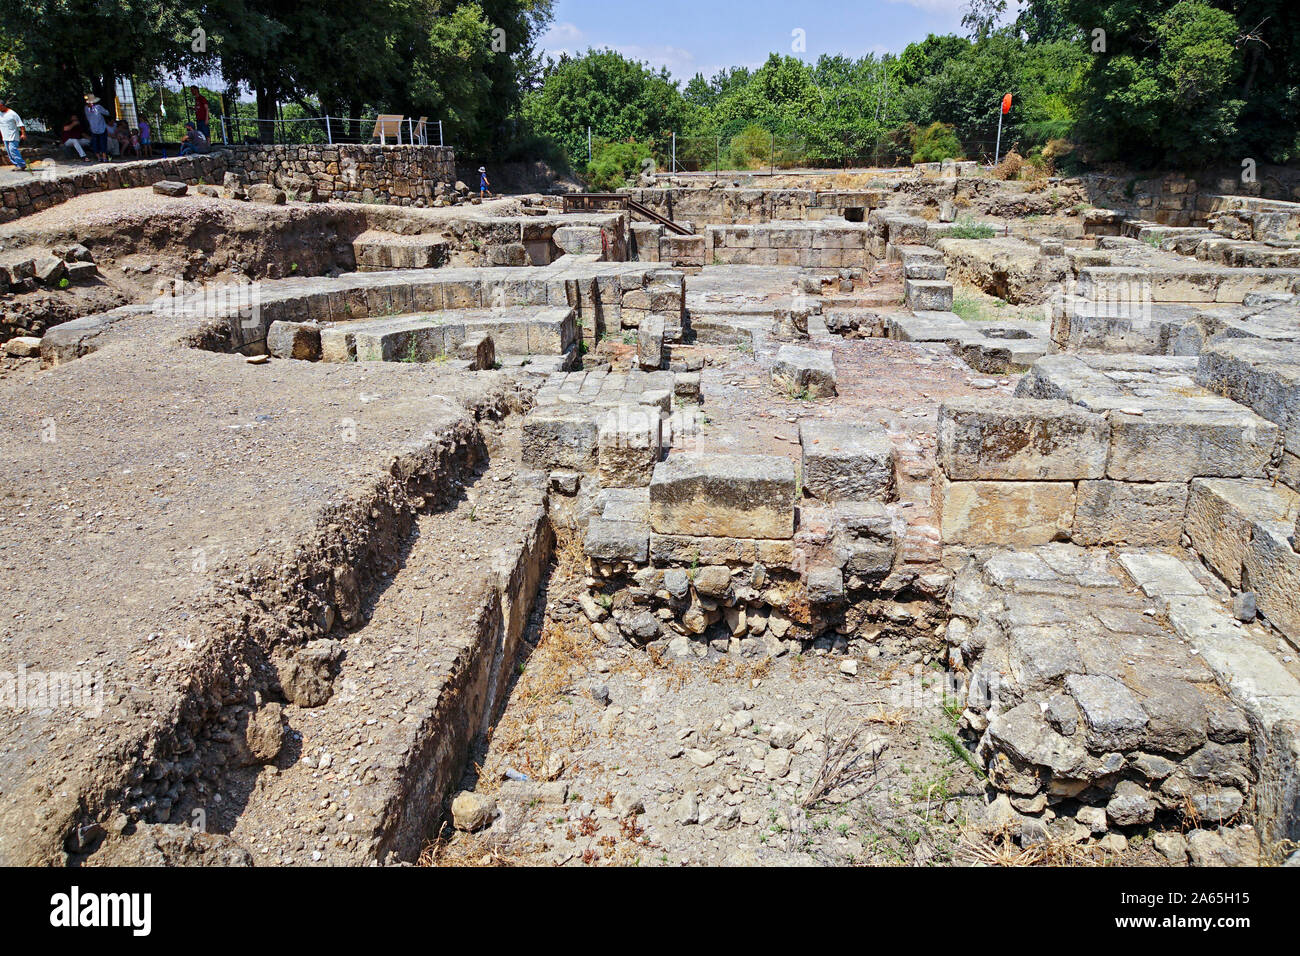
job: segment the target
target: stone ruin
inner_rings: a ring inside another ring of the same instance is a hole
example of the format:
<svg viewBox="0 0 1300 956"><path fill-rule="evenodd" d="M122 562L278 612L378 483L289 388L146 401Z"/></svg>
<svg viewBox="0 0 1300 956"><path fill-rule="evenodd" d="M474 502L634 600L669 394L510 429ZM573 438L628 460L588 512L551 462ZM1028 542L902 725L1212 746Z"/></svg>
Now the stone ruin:
<svg viewBox="0 0 1300 956"><path fill-rule="evenodd" d="M1300 204L1194 190L1162 223L1141 218L1150 208L1102 209L1090 204L1089 183L1055 180L1043 190L996 182L968 163L868 175L860 188L764 188L707 181L637 189L629 195L689 229L682 237L622 212L565 214L557 197L513 199L456 220L376 211L357 225L351 270L260 282L254 311L202 292L81 316L7 351L40 354L41 376L87 390L173 364L243 389L259 373L312 403L312 392L343 384L373 390L414 411L391 425L406 437L398 455L382 441L316 467L361 472L389 483L346 521L338 511L292 541L299 558L260 570L261 604L282 624L245 639L272 663L239 652L206 665L204 680L222 684L151 756L139 758L124 788L88 771L81 808L52 816L24 853L94 860L101 844L67 833L108 832L107 847L128 843L136 828L171 826L200 793L225 786L230 720L285 707L289 726L375 681L369 670L351 670L348 633L370 625L360 608L379 593L384 551L474 483L474 466L514 482L520 520L498 541L469 536L462 556L489 580L471 624L447 626L448 677L433 696L404 706L419 726L390 739L381 760L390 772L351 783L347 835L314 850L313 862L415 859L450 805L455 825L465 831L491 825L493 812L471 789L449 803L471 746L511 704L509 674L523 641L557 608L534 600L559 535L580 545L586 576L571 612L596 647L698 667L823 656L840 661L838 674L876 667L889 687L941 670L951 690L956 730L987 785L983 818L1027 848L1047 840L1119 849L1129 835L1151 832L1173 862L1255 861L1300 835ZM304 862L302 846L249 832L250 854L268 862ZM279 769L319 796L330 766L314 756ZM275 765L282 746L280 709L262 753L241 766ZM760 760L744 772L781 782L791 760ZM257 798L244 813L261 825L288 796Z"/></svg>

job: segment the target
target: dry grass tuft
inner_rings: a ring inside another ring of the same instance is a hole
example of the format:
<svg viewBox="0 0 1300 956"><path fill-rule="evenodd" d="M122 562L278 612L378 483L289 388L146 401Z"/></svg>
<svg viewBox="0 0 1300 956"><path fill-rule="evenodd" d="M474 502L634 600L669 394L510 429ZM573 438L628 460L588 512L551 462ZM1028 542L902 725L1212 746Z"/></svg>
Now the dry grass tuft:
<svg viewBox="0 0 1300 956"><path fill-rule="evenodd" d="M889 744L881 737L862 737L869 721L861 721L849 727L842 713L836 712L827 717L823 734L826 749L812 786L800 802L801 808L808 809L827 800L834 792L851 788L853 792L846 795L847 800L859 795L864 787L874 776L878 769L880 756Z"/></svg>
<svg viewBox="0 0 1300 956"><path fill-rule="evenodd" d="M1051 835L1043 842L1022 849L1009 831L1005 830L992 834L981 833L968 827L963 830L955 861L967 865L979 865L1009 867L1038 866L1100 866L1106 863L1106 853L1098 846L1085 846Z"/></svg>

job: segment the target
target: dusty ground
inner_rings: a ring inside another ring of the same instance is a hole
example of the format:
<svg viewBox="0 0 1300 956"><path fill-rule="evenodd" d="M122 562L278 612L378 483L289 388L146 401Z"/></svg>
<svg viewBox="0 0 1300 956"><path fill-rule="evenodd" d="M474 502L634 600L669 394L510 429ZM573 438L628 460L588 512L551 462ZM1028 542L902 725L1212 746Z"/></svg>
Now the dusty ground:
<svg viewBox="0 0 1300 956"><path fill-rule="evenodd" d="M231 595L213 593L214 585L275 564L315 536L320 515L366 492L396 455L469 418L466 406L493 402L492 389L510 389L499 374L438 378L430 367L403 365L334 366L284 362L252 367L239 357L171 347L164 328L140 324L116 344L71 365L37 373L22 369L0 378L0 455L7 464L0 523L0 578L11 608L0 628L0 670L102 672L105 710L99 715L7 710L0 717L0 809L7 823L0 856L14 861L44 852L38 844L7 845L28 835L27 821L53 781L105 772L96 757L129 746L182 691L182 674L205 659L205 640L221 630L217 622L231 611Z"/></svg>
<svg viewBox="0 0 1300 956"><path fill-rule="evenodd" d="M760 662L670 661L627 646L609 647L596 640L572 599L584 577L580 551L571 543L552 576L545 623L538 631L508 705L461 785L493 796L498 816L478 834L445 830L424 857L437 865L915 865L1044 863L1164 865L1164 858L1138 840L1121 854L1053 842L1025 852L984 824L985 787L981 772L970 766L955 735L958 715L945 691L942 667L928 655L858 661L816 643L804 653Z"/></svg>

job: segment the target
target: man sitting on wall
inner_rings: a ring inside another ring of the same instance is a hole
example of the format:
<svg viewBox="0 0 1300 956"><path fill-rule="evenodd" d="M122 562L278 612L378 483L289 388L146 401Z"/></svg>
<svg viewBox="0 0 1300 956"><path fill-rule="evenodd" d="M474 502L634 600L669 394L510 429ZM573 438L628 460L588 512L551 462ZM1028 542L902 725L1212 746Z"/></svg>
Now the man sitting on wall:
<svg viewBox="0 0 1300 956"><path fill-rule="evenodd" d="M210 145L206 136L196 128L194 123L186 122L186 132L181 141L180 155L203 154L209 151Z"/></svg>
<svg viewBox="0 0 1300 956"><path fill-rule="evenodd" d="M69 116L68 122L64 124L62 130L63 134L62 145L65 151L70 157L75 154L84 162L91 162L86 153L86 149L90 144L90 138L76 114Z"/></svg>

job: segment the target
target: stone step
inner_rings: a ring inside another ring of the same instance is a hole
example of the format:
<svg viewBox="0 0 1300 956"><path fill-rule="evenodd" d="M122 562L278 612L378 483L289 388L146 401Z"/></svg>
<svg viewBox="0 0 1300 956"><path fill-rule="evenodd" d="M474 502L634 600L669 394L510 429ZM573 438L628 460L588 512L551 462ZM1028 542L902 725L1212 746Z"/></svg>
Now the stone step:
<svg viewBox="0 0 1300 956"><path fill-rule="evenodd" d="M505 354L538 354L561 355L571 350L577 340L573 309L554 307L537 307L494 310L469 309L407 315L337 324L321 328L321 354L324 361L432 361L448 355L454 357L457 347L475 334L486 333L492 336L496 348Z"/></svg>
<svg viewBox="0 0 1300 956"><path fill-rule="evenodd" d="M1234 704L1248 715L1260 780L1256 791L1258 827L1266 843L1294 837L1300 830L1300 680L1263 646L1268 640L1232 618L1178 558L1166 553L1129 553L1118 556L1126 571L1148 596L1157 601L1171 628L1209 668Z"/></svg>
<svg viewBox="0 0 1300 956"><path fill-rule="evenodd" d="M451 244L440 236L405 235L368 231L357 237L352 244L358 271L362 272L412 268L436 268L445 264L450 256Z"/></svg>
<svg viewBox="0 0 1300 956"><path fill-rule="evenodd" d="M1282 429L1248 408L1194 383L1195 359L1163 356L1050 355L1036 362L1017 387L1017 397L1064 399L1109 417L1112 444L1106 476L1123 481L1188 481L1195 477L1263 478L1282 453Z"/></svg>
<svg viewBox="0 0 1300 956"><path fill-rule="evenodd" d="M1294 292L1300 285L1300 269L1240 269L1197 263L1179 267L1143 266L1085 266L1078 270L1077 292L1083 297L1096 301L1107 301L1118 297L1131 301L1210 303L1240 303L1248 292Z"/></svg>
<svg viewBox="0 0 1300 956"><path fill-rule="evenodd" d="M958 573L949 592L950 621L945 632L951 659L970 674L958 692L964 696L963 725L982 735L976 753L988 767L990 784L1030 815L1053 799L1075 798L1099 810L1099 829L1146 824L1162 811L1207 826L1230 820L1255 796L1286 778L1270 773L1257 781L1252 762L1252 727L1239 696L1224 689L1215 670L1178 630L1160 620L1158 601L1136 589L1106 551L1059 543L1018 551L1000 551L972 558ZM1024 821L1006 805L1011 818Z"/></svg>
<svg viewBox="0 0 1300 956"><path fill-rule="evenodd" d="M1259 338L1226 338L1206 343L1199 356L1194 379L1199 385L1249 408L1283 430L1285 452L1300 464L1300 408L1300 341L1282 341ZM1290 473L1300 472L1294 469L1283 469Z"/></svg>
<svg viewBox="0 0 1300 956"><path fill-rule="evenodd" d="M1198 479L1191 482L1185 528L1193 546L1205 562L1234 590L1254 591L1259 611L1295 645L1300 646L1300 558L1292 544L1300 511L1300 495L1286 487L1264 480Z"/></svg>

